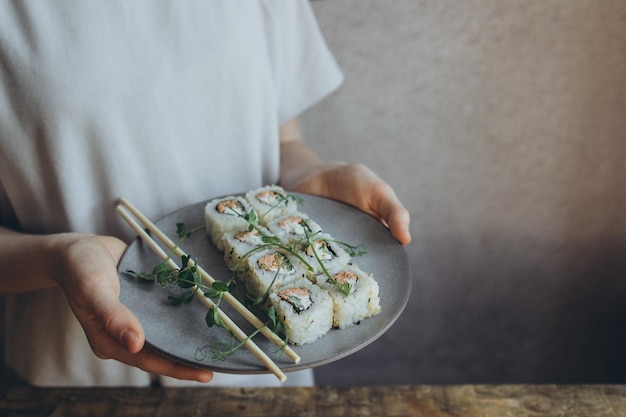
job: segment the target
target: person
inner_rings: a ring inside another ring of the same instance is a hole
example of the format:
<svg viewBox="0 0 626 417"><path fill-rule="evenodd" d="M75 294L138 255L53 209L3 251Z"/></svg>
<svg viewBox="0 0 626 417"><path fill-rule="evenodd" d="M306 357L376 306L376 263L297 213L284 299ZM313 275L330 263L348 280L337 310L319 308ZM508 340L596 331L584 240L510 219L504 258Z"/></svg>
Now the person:
<svg viewBox="0 0 626 417"><path fill-rule="evenodd" d="M54 2L3 2L0 6L0 271L0 291L4 296L4 364L20 379L34 385L113 385L142 386L161 381L211 381L213 372L179 364L147 349L141 323L118 299L120 287L116 266L133 234L114 212L118 197L127 197L150 218L158 218L173 210L204 199L278 183L287 189L342 200L378 217L401 243L409 243L409 214L389 185L364 165L323 161L303 140L297 116L337 88L344 78L322 37L307 1L260 0L180 1L153 0L88 2L65 0ZM215 382L227 385L265 384L267 380L215 375Z"/></svg>

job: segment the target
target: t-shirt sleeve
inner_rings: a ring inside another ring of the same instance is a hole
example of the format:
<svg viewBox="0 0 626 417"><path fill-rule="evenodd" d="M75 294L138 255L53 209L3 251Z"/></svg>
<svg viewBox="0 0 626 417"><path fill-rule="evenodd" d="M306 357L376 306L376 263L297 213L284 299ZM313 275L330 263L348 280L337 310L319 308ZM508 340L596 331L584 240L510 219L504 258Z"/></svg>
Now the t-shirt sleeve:
<svg viewBox="0 0 626 417"><path fill-rule="evenodd" d="M264 15L270 63L272 68L275 87L278 100L278 118L280 125L295 117L334 91L343 81L343 75L334 57L330 51L323 37L311 7L307 0L266 0L264 4Z"/></svg>

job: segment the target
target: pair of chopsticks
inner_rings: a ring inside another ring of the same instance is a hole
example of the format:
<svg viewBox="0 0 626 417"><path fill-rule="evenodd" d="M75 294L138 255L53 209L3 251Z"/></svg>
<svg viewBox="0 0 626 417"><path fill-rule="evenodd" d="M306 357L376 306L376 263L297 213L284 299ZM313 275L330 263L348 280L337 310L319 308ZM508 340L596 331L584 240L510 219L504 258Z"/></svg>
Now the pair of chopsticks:
<svg viewBox="0 0 626 417"><path fill-rule="evenodd" d="M152 251L164 261L167 261L169 266L174 269L178 269L177 265L171 258L148 233L145 229L152 233L171 253L173 251L179 258L188 255L170 239L152 222L125 198L121 198L116 208L119 214L148 246ZM218 313L222 321L239 341L243 343L258 360L282 382L286 381L286 376L267 354L260 349L222 310L218 308ZM227 302L243 317L278 347L283 347L284 341L269 328L235 297L229 292L224 293L223 300ZM197 264L196 266L204 282L210 285L216 280ZM204 296L201 291L196 291L196 296L208 308L215 307L214 301ZM283 352L296 363L300 362L300 358L288 345ZM193 262L190 258L189 262L193 267ZM133 215L141 224L132 218Z"/></svg>

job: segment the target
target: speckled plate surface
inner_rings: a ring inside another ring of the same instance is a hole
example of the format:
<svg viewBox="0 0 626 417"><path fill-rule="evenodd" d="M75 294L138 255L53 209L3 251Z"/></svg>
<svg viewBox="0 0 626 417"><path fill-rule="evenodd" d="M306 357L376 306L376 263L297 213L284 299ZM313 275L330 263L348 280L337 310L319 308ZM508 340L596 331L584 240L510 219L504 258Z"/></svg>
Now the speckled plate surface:
<svg viewBox="0 0 626 417"><path fill-rule="evenodd" d="M379 284L382 310L379 314L345 330L332 329L327 335L308 345L292 347L302 359L297 365L285 355L276 352L276 347L259 334L253 339L275 362L285 372L320 366L346 357L373 342L389 329L404 309L408 301L412 283L410 269L405 250L376 219L348 205L336 201L308 195L300 195L303 200L298 209L307 214L335 238L353 244L365 244L368 254L353 260L364 271L372 273ZM191 366L210 369L218 372L250 374L269 372L246 348L239 349L225 360L216 360L198 355L199 350L230 339L223 329L207 327L205 323L206 308L197 300L182 306L170 306L167 301L168 290L152 282L139 279L125 271L150 272L161 260L138 238L129 245L118 267L121 283L121 302L132 310L144 327L147 345L164 355ZM222 253L217 250L205 233L197 232L182 243L181 248L189 255L198 259L199 264L216 279L227 281L232 275L223 262ZM176 242L176 222L184 222L188 229L204 225L204 210L207 200L183 208L155 222L160 229ZM249 334L252 327L223 302L224 311Z"/></svg>

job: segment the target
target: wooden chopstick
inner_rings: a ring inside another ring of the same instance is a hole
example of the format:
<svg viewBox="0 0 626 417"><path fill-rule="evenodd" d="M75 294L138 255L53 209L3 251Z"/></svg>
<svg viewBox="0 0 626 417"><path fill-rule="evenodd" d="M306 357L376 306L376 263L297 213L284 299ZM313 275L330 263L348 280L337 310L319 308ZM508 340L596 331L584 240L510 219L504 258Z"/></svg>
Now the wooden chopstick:
<svg viewBox="0 0 626 417"><path fill-rule="evenodd" d="M277 347L283 347L284 341L269 328L245 306L235 297L230 293L224 293L224 300L228 303L243 317L256 328L261 329L261 333ZM181 258L188 255L166 235L149 219L125 198L120 198L118 202L135 216L140 222L146 228L171 251L173 250L177 256ZM297 353L287 345L284 349L284 353L296 363L299 363L301 359ZM216 280L207 273L199 264L197 267L204 281L210 285ZM188 262L193 263L191 259Z"/></svg>
<svg viewBox="0 0 626 417"><path fill-rule="evenodd" d="M237 339L245 345L251 352L258 359L282 382L286 381L286 376L282 370L247 336L222 310L218 308L218 313L222 321ZM169 266L175 269L179 269L177 265L146 232L124 209L120 204L116 208L120 215L140 237L163 261L167 261ZM215 303L211 300L203 295L201 291L196 291L195 294L199 300L209 308L214 307Z"/></svg>

